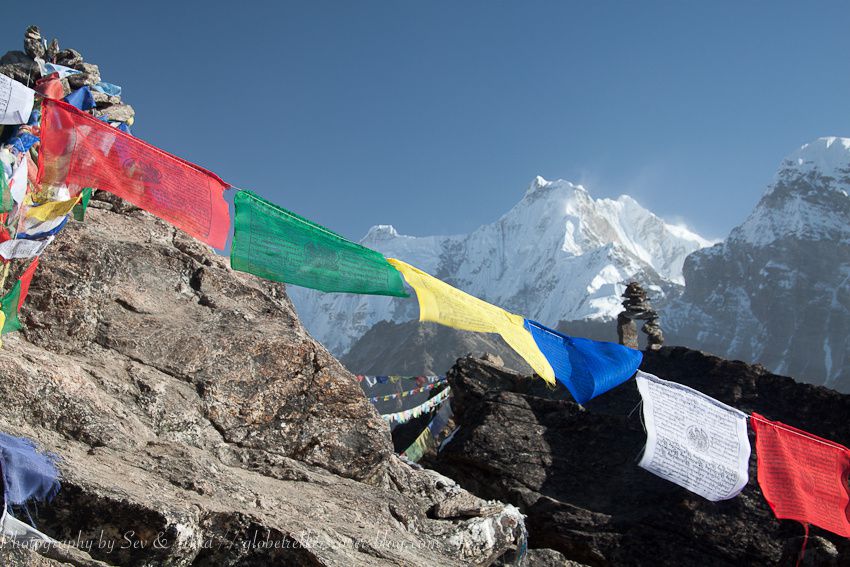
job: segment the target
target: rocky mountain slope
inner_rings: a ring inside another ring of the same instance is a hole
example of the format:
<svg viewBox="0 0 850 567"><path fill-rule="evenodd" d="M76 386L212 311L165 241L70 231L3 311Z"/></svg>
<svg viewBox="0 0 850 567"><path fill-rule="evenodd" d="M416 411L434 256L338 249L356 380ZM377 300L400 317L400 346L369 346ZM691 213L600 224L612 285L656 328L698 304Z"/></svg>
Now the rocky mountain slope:
<svg viewBox="0 0 850 567"><path fill-rule="evenodd" d="M104 565L443 565L488 564L513 549L521 537L521 517L510 507L478 500L435 472L412 468L393 455L389 431L360 390L356 379L303 330L282 286L231 271L225 259L148 214L100 193L84 223L70 223L42 258L23 312L24 332L6 336L0 355L0 431L31 438L58 455L63 489L52 503L32 511L39 529L72 547L52 551L52 560L0 545L0 563L15 565Z"/></svg>
<svg viewBox="0 0 850 567"><path fill-rule="evenodd" d="M549 181L539 177L533 181L518 204L496 222L481 227L469 235L438 237L411 237L398 234L392 226L373 227L361 242L389 256L401 258L461 289L500 306L554 326L563 321L612 321L621 308L619 296L629 278L637 278L652 291L654 300L661 303L666 295L680 291L682 263L688 254L710 243L683 228L667 224L626 195L615 200L593 199L583 187L561 180ZM379 349L411 355L417 348L416 360L448 356L451 360L476 349L475 339L465 338L448 352L446 348L457 336L440 334L440 351L422 352L422 348L403 341L411 332L384 326L374 339L365 336L381 320L401 325L418 317L415 297L405 301L381 297L321 294L306 289L290 290L294 302L309 331L338 356L348 352L344 360L354 372L369 373L366 353ZM385 363L410 366L410 359L396 356ZM449 367L415 367L415 373L430 370L442 372Z"/></svg>
<svg viewBox="0 0 850 567"><path fill-rule="evenodd" d="M844 392L850 391L850 210L850 139L822 138L802 147L784 160L774 180L749 218L732 232L726 242L692 253L685 261L683 271L686 284L684 295L665 311L665 330L674 344L692 345L727 357L762 363L773 371L791 375L800 380L828 386Z"/></svg>
<svg viewBox="0 0 850 567"><path fill-rule="evenodd" d="M798 522L775 520L757 484L755 450L750 458L750 482L738 497L714 504L637 466L646 438L641 423L638 391L633 380L589 402L584 408L571 401L563 387L550 392L541 381L528 378L480 360L464 358L447 375L454 393L453 408L460 428L449 445L425 462L480 496L512 502L527 516L530 554L563 562L567 560L591 566L666 565L673 566L794 565L801 546L803 529ZM763 368L725 360L688 349L666 347L657 352L646 352L641 368L660 377L682 383L747 412L755 411L843 444L850 444L850 428L845 417L850 409L850 396L771 374ZM820 566L848 564L850 552L847 540L814 527L802 565Z"/></svg>

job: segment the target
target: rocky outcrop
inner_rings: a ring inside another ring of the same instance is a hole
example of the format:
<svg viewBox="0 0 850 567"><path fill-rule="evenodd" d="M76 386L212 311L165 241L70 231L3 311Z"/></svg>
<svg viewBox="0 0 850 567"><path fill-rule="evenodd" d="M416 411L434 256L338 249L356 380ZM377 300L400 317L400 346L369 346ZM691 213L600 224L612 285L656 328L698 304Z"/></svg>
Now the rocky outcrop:
<svg viewBox="0 0 850 567"><path fill-rule="evenodd" d="M760 565L793 564L794 552L800 550L802 528L798 523L776 521L757 485L755 452L750 461L750 482L739 497L714 504L636 466L646 439L639 416L639 394L632 380L581 407L572 401L562 387L550 392L542 383L468 357L459 361L448 375L454 393L453 408L460 429L439 455L425 463L452 477L476 495L512 502L528 517L529 547L533 549L554 550L570 560L589 565ZM771 374L763 368L724 360L692 350L666 347L646 354L641 368L666 379L683 383L747 412L756 411L846 445L850 440L850 426L844 418L850 410L850 396ZM846 562L850 556L846 540L812 527L812 534L820 537L807 560Z"/></svg>
<svg viewBox="0 0 850 567"><path fill-rule="evenodd" d="M59 455L63 489L51 505L40 508L35 521L44 533L110 565L263 565L486 564L512 550L522 533L522 519L515 509L473 498L444 476L407 465L394 456L388 429L362 394L354 377L303 330L282 286L231 271L226 260L141 210L117 213L109 202L95 200L85 223L71 223L44 255L23 310L24 331L7 339L0 355L0 430L29 437ZM429 510L458 495L474 499L487 514L456 518L429 515Z"/></svg>

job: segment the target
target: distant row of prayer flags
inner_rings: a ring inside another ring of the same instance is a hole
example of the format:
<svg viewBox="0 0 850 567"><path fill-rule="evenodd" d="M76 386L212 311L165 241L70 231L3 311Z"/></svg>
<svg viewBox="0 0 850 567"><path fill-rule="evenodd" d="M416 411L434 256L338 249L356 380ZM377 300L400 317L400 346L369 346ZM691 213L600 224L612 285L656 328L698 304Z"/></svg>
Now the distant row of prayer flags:
<svg viewBox="0 0 850 567"><path fill-rule="evenodd" d="M355 375L356 380L361 383L365 382L367 387L371 388L378 384L394 383L403 382L408 383L412 382L420 386L427 384L434 384L446 382L446 376L410 376L388 375L367 376L361 375Z"/></svg>
<svg viewBox="0 0 850 567"><path fill-rule="evenodd" d="M440 383L432 383L420 387L405 391L379 396L369 397L370 402L389 401L398 398L402 398L428 391L442 384Z"/></svg>
<svg viewBox="0 0 850 567"><path fill-rule="evenodd" d="M748 466L751 450L747 432L747 415L696 390L639 371L636 380L643 402L643 416L647 434L647 442L639 466L712 501L724 500L737 496L749 481ZM795 520L805 525L812 524L845 537L850 537L848 478L850 474L850 449L753 412L749 418L756 435L758 482L766 500L777 518Z"/></svg>
<svg viewBox="0 0 850 567"><path fill-rule="evenodd" d="M389 414L382 414L381 417L389 423L393 423L402 424L419 417L424 414L429 412L443 404L451 396L451 388L447 387L425 402L413 408L406 410Z"/></svg>

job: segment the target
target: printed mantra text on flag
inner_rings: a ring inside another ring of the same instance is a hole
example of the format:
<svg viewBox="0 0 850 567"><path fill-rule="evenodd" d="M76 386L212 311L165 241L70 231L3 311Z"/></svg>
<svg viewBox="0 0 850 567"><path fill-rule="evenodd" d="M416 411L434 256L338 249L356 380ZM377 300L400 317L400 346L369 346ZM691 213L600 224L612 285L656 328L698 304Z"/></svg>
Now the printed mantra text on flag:
<svg viewBox="0 0 850 567"><path fill-rule="evenodd" d="M39 181L50 186L67 185L71 195L77 195L87 186L110 192L152 213L194 237L218 249L225 247L230 227L229 209L222 192L229 186L214 174L129 135L61 101L45 100L43 107L41 155L39 162Z"/></svg>
<svg viewBox="0 0 850 567"><path fill-rule="evenodd" d="M850 537L850 524L847 513L850 496L847 488L848 474L850 470L850 450L841 445L815 436L779 422L770 421L758 414L753 413L751 423L756 433L756 449L758 460L758 482L766 499L777 518L794 520L815 525L844 537Z"/></svg>

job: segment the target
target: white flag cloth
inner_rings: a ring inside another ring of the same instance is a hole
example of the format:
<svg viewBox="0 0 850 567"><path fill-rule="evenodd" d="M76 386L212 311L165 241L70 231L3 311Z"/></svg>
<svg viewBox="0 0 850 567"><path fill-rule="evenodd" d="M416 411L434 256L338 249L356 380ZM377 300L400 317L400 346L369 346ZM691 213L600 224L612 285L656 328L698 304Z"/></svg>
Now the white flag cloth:
<svg viewBox="0 0 850 567"><path fill-rule="evenodd" d="M28 240L24 239L10 240L0 243L0 257L5 260L16 258L31 258L40 255L44 250L52 241L55 237L51 236L43 240Z"/></svg>
<svg viewBox="0 0 850 567"><path fill-rule="evenodd" d="M33 108L35 92L24 85L4 75L0 74L0 124L26 124L29 120Z"/></svg>
<svg viewBox="0 0 850 567"><path fill-rule="evenodd" d="M663 478L679 485L711 501L725 500L736 496L748 482L748 466L751 450L747 433L746 414L684 385L663 380L655 376L639 371L636 377L638 388L643 400L643 413L647 436L647 443L639 466Z"/></svg>
<svg viewBox="0 0 850 567"><path fill-rule="evenodd" d="M11 179L10 191L13 198L16 203L21 204L24 200L27 191L28 173L28 161L26 156L23 156L20 162L14 170Z"/></svg>

